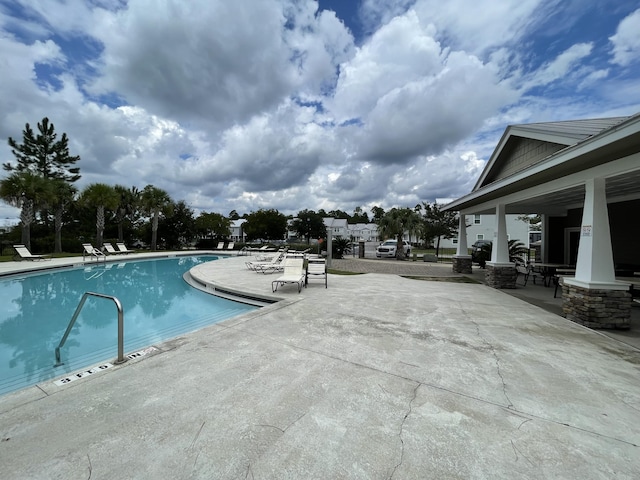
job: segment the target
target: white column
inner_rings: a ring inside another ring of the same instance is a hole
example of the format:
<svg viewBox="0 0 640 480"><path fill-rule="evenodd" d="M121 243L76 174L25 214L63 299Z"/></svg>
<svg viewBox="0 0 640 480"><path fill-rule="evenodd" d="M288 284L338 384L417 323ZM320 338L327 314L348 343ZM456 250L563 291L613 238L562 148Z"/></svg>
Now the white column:
<svg viewBox="0 0 640 480"><path fill-rule="evenodd" d="M458 240L456 256L469 256L467 243L466 216L460 212L459 217Z"/></svg>
<svg viewBox="0 0 640 480"><path fill-rule="evenodd" d="M604 177L585 181L585 197L575 277L573 283L589 288L616 283L609 224L609 221Z"/></svg>
<svg viewBox="0 0 640 480"><path fill-rule="evenodd" d="M541 243L541 263L548 263L548 259L549 231L549 216L546 214L541 214L541 230L542 234Z"/></svg>
<svg viewBox="0 0 640 480"><path fill-rule="evenodd" d="M508 240L506 229L506 223L505 204L498 204L496 207L494 235L492 249L491 263L496 264L507 264L511 263L509 259Z"/></svg>

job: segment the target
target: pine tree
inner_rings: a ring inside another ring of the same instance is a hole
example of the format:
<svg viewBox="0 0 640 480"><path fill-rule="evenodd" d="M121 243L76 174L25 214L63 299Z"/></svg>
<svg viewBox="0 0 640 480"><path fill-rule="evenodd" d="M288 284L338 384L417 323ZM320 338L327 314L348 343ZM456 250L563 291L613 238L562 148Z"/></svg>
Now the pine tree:
<svg viewBox="0 0 640 480"><path fill-rule="evenodd" d="M9 136L8 142L17 161L17 166L10 163L4 163L3 167L6 171L29 172L39 175L47 179L57 179L72 183L80 179L80 168L72 166L81 158L77 156L71 156L69 152L67 134L63 133L60 139L56 141L57 137L53 123L49 123L49 119L45 116L41 123L37 124L39 133L35 136L33 130L27 122L23 131L23 144L19 143Z"/></svg>

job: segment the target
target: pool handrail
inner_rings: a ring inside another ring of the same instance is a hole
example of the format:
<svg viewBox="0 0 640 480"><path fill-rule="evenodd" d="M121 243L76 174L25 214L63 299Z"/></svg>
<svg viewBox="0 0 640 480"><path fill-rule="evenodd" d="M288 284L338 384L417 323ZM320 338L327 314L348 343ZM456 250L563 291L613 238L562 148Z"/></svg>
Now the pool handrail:
<svg viewBox="0 0 640 480"><path fill-rule="evenodd" d="M127 361L123 353L124 348L123 344L124 330L124 317L122 305L118 298L114 296L93 292L85 292L82 297L74 313L62 338L58 346L55 350L56 363L54 364L54 368L65 364L60 361L60 349L65 343L70 332L73 327L78 316L88 296L93 296L111 300L115 303L118 313L118 356L114 364L120 364Z"/></svg>

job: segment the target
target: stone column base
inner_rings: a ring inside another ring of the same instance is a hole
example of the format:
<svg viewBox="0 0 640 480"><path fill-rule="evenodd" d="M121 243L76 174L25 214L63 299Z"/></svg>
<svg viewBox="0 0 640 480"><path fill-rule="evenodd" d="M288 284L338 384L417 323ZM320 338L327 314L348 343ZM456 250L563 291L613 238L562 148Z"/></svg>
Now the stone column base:
<svg viewBox="0 0 640 480"><path fill-rule="evenodd" d="M455 273L468 274L472 274L472 261L471 256L453 256L452 260L453 272Z"/></svg>
<svg viewBox="0 0 640 480"><path fill-rule="evenodd" d="M563 282L562 287L563 309L562 316L576 323L595 329L630 329L631 308L632 298L630 292L623 290L591 289Z"/></svg>
<svg viewBox="0 0 640 480"><path fill-rule="evenodd" d="M516 289L516 280L517 274L514 264L505 264L491 263L487 262L486 267L485 280L488 286L498 289Z"/></svg>

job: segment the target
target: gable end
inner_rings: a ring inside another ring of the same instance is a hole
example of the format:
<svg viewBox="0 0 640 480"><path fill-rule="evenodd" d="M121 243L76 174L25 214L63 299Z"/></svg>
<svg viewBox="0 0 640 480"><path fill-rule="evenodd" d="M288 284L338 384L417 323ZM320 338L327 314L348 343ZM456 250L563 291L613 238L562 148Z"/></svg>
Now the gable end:
<svg viewBox="0 0 640 480"><path fill-rule="evenodd" d="M515 136L511 136L502 151L496 165L500 165L498 169L493 169L478 188L489 184L523 170L539 162L566 147L566 145L545 141Z"/></svg>

